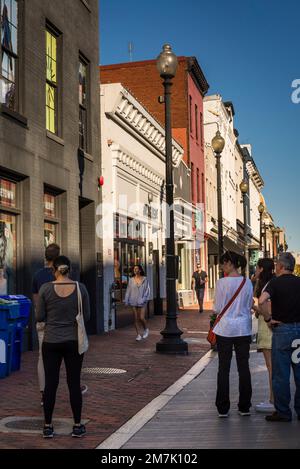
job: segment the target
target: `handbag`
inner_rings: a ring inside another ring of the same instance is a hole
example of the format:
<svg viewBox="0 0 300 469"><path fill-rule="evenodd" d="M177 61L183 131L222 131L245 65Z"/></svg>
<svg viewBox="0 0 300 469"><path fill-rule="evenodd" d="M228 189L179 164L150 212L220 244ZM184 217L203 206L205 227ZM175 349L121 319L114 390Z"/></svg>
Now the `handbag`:
<svg viewBox="0 0 300 469"><path fill-rule="evenodd" d="M88 349L89 344L87 335L85 327L83 314L82 299L81 291L78 282L76 282L77 287L78 307L78 315L77 313L76 318L78 329L78 352L80 355L86 352Z"/></svg>
<svg viewBox="0 0 300 469"><path fill-rule="evenodd" d="M244 277L240 285L231 299L223 309L221 313L219 314L214 322L210 327L207 337L207 341L213 346L217 345L216 344L216 335L213 331L214 327L218 324L224 315L225 313L235 300L242 289L246 281L246 277L245 279Z"/></svg>

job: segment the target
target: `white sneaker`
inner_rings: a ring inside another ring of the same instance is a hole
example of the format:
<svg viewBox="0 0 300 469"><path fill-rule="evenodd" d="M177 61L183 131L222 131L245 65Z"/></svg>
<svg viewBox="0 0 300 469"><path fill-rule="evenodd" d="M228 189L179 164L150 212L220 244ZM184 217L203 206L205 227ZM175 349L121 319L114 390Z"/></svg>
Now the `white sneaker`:
<svg viewBox="0 0 300 469"><path fill-rule="evenodd" d="M142 338L145 339L149 336L149 330L150 329L146 328L143 334Z"/></svg>
<svg viewBox="0 0 300 469"><path fill-rule="evenodd" d="M136 341L141 341L142 339L142 337L139 333L136 338Z"/></svg>
<svg viewBox="0 0 300 469"><path fill-rule="evenodd" d="M239 415L242 416L251 416L251 415L250 411L246 412L238 411Z"/></svg>
<svg viewBox="0 0 300 469"><path fill-rule="evenodd" d="M218 417L221 418L228 418L229 417L229 413L225 413L227 414L218 414Z"/></svg>
<svg viewBox="0 0 300 469"><path fill-rule="evenodd" d="M271 413L275 412L275 409L273 404L269 402L262 402L254 407L257 412L267 413Z"/></svg>

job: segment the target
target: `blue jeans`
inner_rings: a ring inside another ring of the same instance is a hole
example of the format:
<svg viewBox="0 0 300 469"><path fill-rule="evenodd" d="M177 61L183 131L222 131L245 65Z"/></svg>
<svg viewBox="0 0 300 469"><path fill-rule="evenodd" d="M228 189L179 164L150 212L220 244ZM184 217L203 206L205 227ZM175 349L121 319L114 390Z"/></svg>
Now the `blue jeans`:
<svg viewBox="0 0 300 469"><path fill-rule="evenodd" d="M292 366L296 386L296 390L294 402L294 407L297 414L300 418L300 363L295 363L293 352L295 352L296 348L292 348L292 344L295 339L300 339L300 323L291 323L287 324L281 324L273 329L272 346L272 384L274 396L274 404L277 412L283 416L287 417L291 420L292 416L292 412L290 408L291 393L290 390L290 371Z"/></svg>

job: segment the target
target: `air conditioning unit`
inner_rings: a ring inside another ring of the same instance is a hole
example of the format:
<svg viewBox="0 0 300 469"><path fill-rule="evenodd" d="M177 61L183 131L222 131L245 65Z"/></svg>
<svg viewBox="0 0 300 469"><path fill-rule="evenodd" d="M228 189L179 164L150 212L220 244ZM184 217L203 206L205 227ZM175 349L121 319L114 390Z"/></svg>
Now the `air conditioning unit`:
<svg viewBox="0 0 300 469"><path fill-rule="evenodd" d="M178 306L182 308L186 308L195 304L195 298L194 291L192 290L178 290L177 292L177 296Z"/></svg>

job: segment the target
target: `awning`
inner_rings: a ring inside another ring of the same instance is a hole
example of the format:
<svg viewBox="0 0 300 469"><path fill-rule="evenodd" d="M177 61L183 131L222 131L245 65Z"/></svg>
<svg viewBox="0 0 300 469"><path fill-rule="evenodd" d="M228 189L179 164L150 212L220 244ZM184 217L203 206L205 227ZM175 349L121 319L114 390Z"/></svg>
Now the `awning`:
<svg viewBox="0 0 300 469"><path fill-rule="evenodd" d="M223 237L223 242L224 252L229 250L237 253L242 255L244 254L243 247L239 245L226 236ZM209 235L208 240L208 254L211 255L218 255L218 242L217 238L213 237L214 236Z"/></svg>

